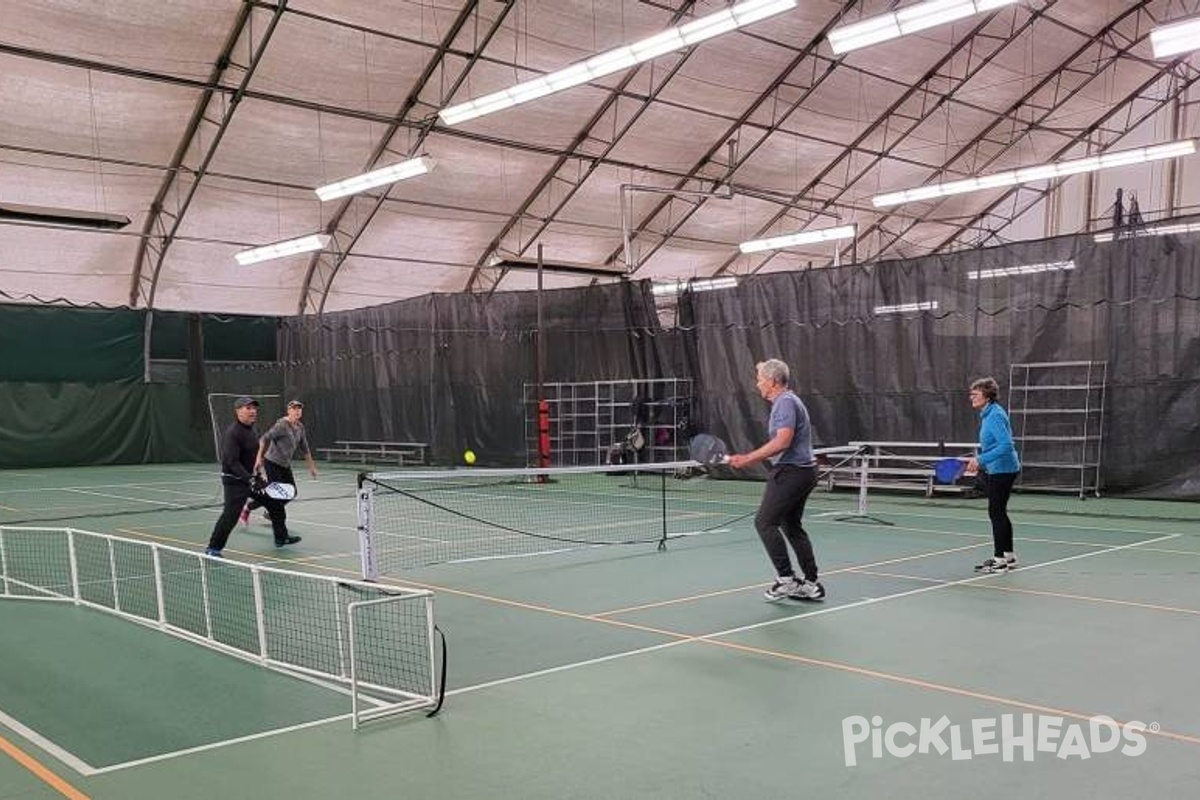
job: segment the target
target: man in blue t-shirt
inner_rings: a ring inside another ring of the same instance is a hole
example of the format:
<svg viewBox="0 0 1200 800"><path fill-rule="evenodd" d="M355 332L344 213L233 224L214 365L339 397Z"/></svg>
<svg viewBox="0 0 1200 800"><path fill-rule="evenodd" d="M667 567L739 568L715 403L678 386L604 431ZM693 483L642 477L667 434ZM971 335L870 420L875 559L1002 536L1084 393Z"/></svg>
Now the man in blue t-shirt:
<svg viewBox="0 0 1200 800"><path fill-rule="evenodd" d="M802 517L807 498L817 483L817 472L813 454L811 426L807 409L797 395L789 389L789 368L782 360L770 359L756 365L756 386L761 396L772 404L768 425L769 441L749 453L729 456L729 464L738 469L765 460L770 462L766 487L755 520L755 526L778 576L763 596L771 603L787 598L812 601L824 599L826 591L818 579L818 568L810 538L802 526ZM795 554L804 578L797 580L788 551L789 543Z"/></svg>

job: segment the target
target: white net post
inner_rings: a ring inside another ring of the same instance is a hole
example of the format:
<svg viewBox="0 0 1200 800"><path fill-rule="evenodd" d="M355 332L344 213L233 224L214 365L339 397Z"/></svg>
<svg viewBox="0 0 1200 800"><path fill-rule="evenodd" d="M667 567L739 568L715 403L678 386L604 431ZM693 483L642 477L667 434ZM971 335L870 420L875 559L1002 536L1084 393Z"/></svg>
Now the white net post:
<svg viewBox="0 0 1200 800"><path fill-rule="evenodd" d="M0 527L0 585L5 599L72 603L152 627L186 641L288 674L312 677L344 689L353 683L356 721L422 708L437 708L444 685L435 674L433 595L428 590L373 584L207 557L194 551L74 529Z"/></svg>
<svg viewBox="0 0 1200 800"><path fill-rule="evenodd" d="M406 594L348 603L347 610L350 657L350 685L352 701L352 725L356 730L365 722L417 709L438 706L437 665L432 644L434 640L433 597L429 594ZM400 646L406 639L424 638L423 647Z"/></svg>
<svg viewBox="0 0 1200 800"><path fill-rule="evenodd" d="M377 580L379 575L379 567L376 554L374 519L374 488L368 485L359 489L357 496L357 512L362 576L364 580L371 581Z"/></svg>

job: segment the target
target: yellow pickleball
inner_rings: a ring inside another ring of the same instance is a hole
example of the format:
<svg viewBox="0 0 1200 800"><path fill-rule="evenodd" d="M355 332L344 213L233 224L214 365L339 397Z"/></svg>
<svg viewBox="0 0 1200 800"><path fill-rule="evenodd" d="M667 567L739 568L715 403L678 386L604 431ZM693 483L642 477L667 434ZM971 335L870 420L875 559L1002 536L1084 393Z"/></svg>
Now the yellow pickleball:
<svg viewBox="0 0 1200 800"><path fill-rule="evenodd" d="M470 465L475 463L476 459L476 455L473 450L468 449L464 452L463 457L466 464Z"/></svg>

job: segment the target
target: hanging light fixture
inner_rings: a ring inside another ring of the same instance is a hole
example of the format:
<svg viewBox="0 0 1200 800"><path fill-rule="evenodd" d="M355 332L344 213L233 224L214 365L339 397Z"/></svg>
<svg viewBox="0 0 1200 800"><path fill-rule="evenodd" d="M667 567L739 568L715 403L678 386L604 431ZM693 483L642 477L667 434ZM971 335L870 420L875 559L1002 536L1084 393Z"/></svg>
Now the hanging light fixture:
<svg viewBox="0 0 1200 800"><path fill-rule="evenodd" d="M669 29L643 40L607 51L563 69L469 101L442 109L438 114L444 125L453 125L520 104L609 75L675 50L681 49L794 8L799 0L746 0L722 11L702 17L690 23Z"/></svg>
<svg viewBox="0 0 1200 800"><path fill-rule="evenodd" d="M801 232L763 239L744 242L739 245L739 250L744 254L779 249L807 244L854 238L856 234L856 225L851 225Z"/></svg>
<svg viewBox="0 0 1200 800"><path fill-rule="evenodd" d="M322 202L363 192L369 189L390 184L429 172L435 163L431 157L424 156L408 160L319 187L315 191Z"/></svg>
<svg viewBox="0 0 1200 800"><path fill-rule="evenodd" d="M987 189L1013 186L1018 184L1046 180L1105 169L1189 155L1196 152L1196 139L1187 139L1161 145L1109 152L1101 155L1028 167L950 182L934 184L878 195L871 199L876 208Z"/></svg>
<svg viewBox="0 0 1200 800"><path fill-rule="evenodd" d="M241 251L235 254L235 258L240 265L244 266L297 254L316 251L325 249L331 240L330 236L326 234L314 234Z"/></svg>
<svg viewBox="0 0 1200 800"><path fill-rule="evenodd" d="M835 54L840 55L847 52L906 35L1015 3L1017 0L930 0L867 19L860 22L835 28L828 33L828 41Z"/></svg>

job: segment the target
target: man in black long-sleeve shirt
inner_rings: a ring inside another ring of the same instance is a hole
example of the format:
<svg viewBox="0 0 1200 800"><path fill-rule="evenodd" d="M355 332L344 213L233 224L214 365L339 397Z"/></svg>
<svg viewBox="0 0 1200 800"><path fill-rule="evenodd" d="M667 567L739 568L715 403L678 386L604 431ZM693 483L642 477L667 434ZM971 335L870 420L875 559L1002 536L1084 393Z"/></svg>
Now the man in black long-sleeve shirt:
<svg viewBox="0 0 1200 800"><path fill-rule="evenodd" d="M259 445L259 437L254 427L258 413L259 402L249 397L239 397L234 404L236 420L226 429L221 442L221 459L224 506L212 532L206 553L211 556L220 557L230 534L237 522L241 511L252 491L253 472ZM271 519L277 546L300 541L300 537L288 535L284 519L277 504L269 501L266 505Z"/></svg>

